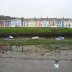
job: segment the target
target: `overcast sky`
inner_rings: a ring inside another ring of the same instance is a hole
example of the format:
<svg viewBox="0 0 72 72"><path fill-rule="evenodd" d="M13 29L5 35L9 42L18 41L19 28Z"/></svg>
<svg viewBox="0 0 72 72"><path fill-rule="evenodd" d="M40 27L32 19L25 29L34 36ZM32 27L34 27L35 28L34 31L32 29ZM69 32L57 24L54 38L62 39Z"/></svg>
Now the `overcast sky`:
<svg viewBox="0 0 72 72"><path fill-rule="evenodd" d="M24 18L29 17L48 17L46 16L51 17L66 17L70 18L71 17L72 19L72 0L0 0L0 15L5 15L17 17L26 17Z"/></svg>

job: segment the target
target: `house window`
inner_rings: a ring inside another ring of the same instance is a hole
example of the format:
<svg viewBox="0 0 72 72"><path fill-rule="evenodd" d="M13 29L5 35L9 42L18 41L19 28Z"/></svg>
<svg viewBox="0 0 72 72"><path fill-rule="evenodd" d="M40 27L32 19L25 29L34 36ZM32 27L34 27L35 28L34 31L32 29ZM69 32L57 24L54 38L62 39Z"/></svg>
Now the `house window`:
<svg viewBox="0 0 72 72"><path fill-rule="evenodd" d="M41 25L42 27L42 24Z"/></svg>
<svg viewBox="0 0 72 72"><path fill-rule="evenodd" d="M53 25L54 27L54 24Z"/></svg>
<svg viewBox="0 0 72 72"><path fill-rule="evenodd" d="M62 25L64 23L62 20Z"/></svg>
<svg viewBox="0 0 72 72"><path fill-rule="evenodd" d="M64 26L64 24L61 25Z"/></svg>
<svg viewBox="0 0 72 72"><path fill-rule="evenodd" d="M70 23L68 26L70 27Z"/></svg>

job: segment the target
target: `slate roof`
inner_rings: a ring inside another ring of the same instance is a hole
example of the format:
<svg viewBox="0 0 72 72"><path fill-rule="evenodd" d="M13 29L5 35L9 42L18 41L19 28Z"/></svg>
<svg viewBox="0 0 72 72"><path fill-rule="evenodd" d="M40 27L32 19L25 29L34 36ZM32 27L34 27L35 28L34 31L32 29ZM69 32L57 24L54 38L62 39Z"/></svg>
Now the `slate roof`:
<svg viewBox="0 0 72 72"><path fill-rule="evenodd" d="M63 18L65 19L61 18L57 18L56 21L67 21L71 20L72 22L72 19L70 18Z"/></svg>
<svg viewBox="0 0 72 72"><path fill-rule="evenodd" d="M43 20L50 21L55 21L53 20L58 21L67 21L71 20L72 22L72 19L70 18L63 18L65 19L61 18L25 18L22 20L29 21L39 21L37 20L41 21L45 21Z"/></svg>

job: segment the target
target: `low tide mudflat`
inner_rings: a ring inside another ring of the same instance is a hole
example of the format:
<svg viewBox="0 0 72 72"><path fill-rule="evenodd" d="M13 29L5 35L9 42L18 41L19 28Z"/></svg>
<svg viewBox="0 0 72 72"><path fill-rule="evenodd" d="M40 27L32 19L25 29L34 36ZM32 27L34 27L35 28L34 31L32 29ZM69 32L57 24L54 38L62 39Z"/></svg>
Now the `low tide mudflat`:
<svg viewBox="0 0 72 72"><path fill-rule="evenodd" d="M59 60L59 65L58 72L72 72L72 38L66 38L63 40L59 41L55 41L55 38L41 38L37 40L33 40L30 38L18 38L10 39L0 38L0 72L54 72L54 64L56 59Z"/></svg>

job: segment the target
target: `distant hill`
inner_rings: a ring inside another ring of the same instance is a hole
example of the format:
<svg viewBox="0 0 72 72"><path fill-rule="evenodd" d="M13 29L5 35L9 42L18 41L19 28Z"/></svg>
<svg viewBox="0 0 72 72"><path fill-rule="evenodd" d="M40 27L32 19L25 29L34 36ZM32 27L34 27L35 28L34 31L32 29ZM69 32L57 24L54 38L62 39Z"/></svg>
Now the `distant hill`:
<svg viewBox="0 0 72 72"><path fill-rule="evenodd" d="M0 20L8 20L15 19L17 17L12 17L8 16L0 15Z"/></svg>

